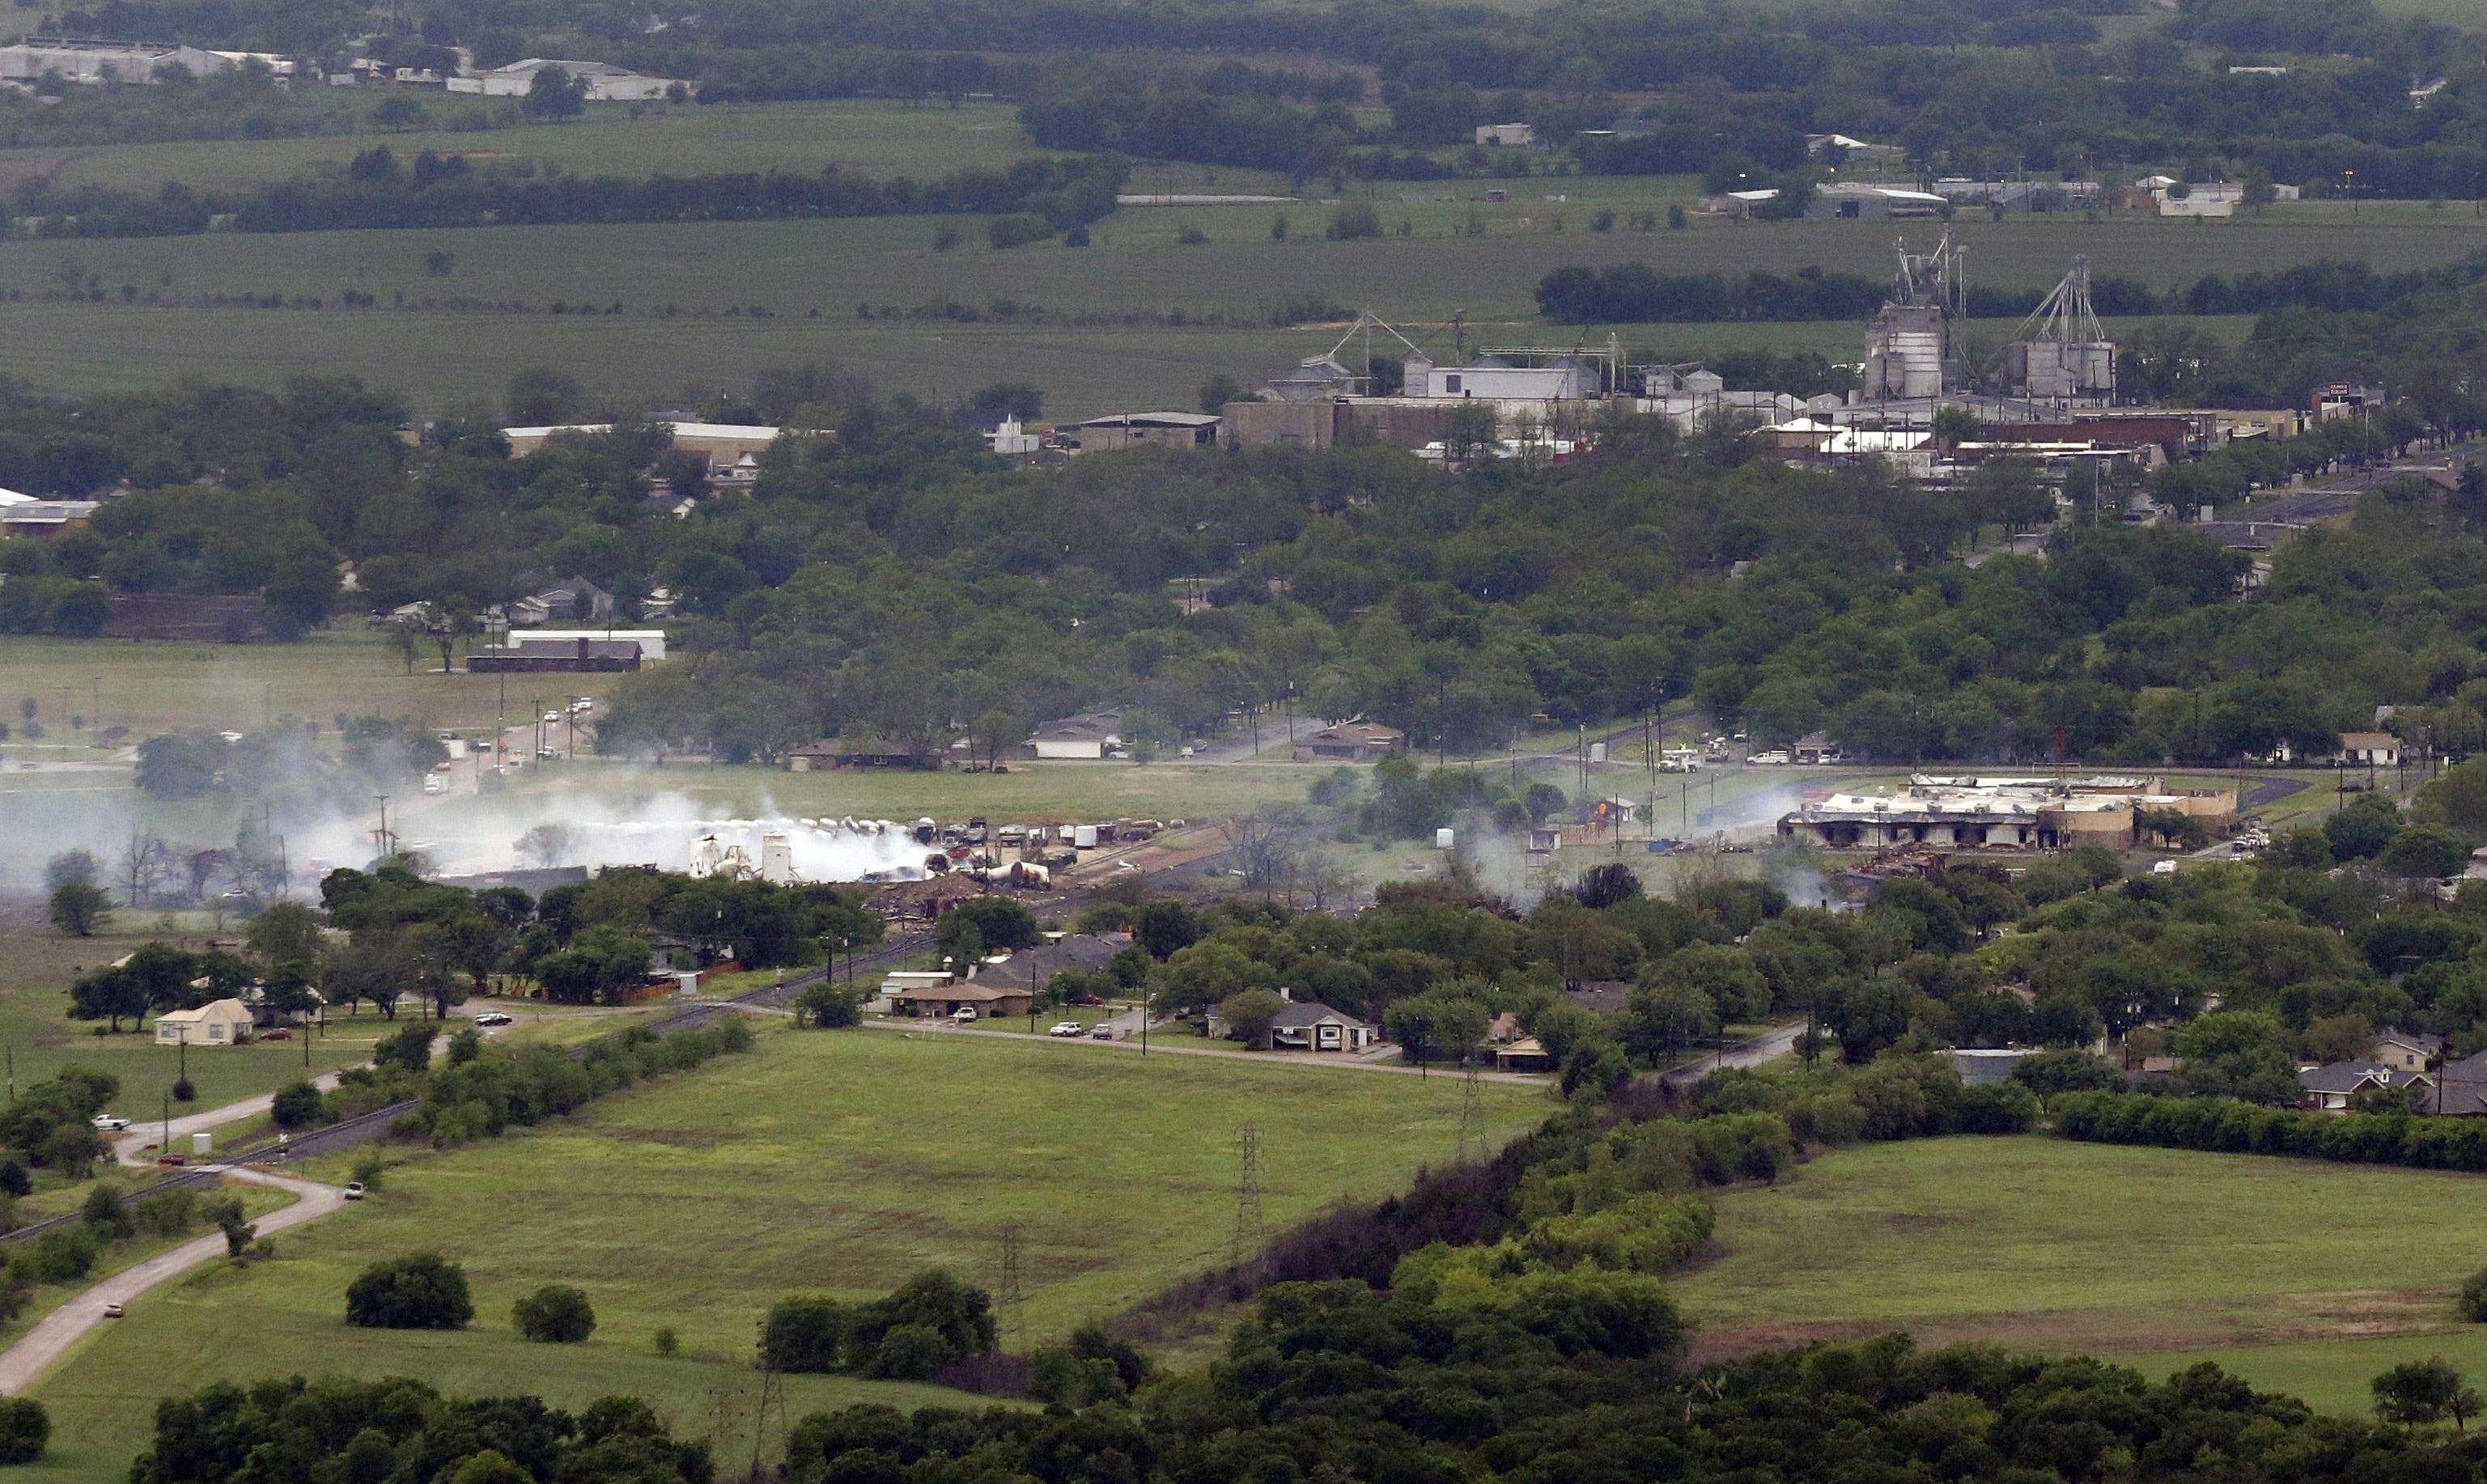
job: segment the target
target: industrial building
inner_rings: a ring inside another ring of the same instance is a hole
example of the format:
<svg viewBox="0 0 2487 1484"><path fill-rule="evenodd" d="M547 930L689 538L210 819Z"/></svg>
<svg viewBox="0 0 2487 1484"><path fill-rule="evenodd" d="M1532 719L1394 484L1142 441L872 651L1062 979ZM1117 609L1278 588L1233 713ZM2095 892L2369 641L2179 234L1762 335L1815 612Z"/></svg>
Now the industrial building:
<svg viewBox="0 0 2487 1484"><path fill-rule="evenodd" d="M2234 826L2238 805L2235 791L2170 794L2155 779L2133 777L2051 778L1916 775L1898 793L1833 793L1783 815L1776 830L1782 838L1803 839L1827 849L2055 850L2092 843L2121 847L2135 838L2139 811L2174 809L2201 822L2206 828L2218 833Z"/></svg>
<svg viewBox="0 0 2487 1484"><path fill-rule="evenodd" d="M746 487L757 481L760 458L780 436L818 437L832 435L829 430L788 429L762 425L738 425L685 421L666 424L675 449L703 455L709 462L708 482L711 486ZM525 457L564 438L586 438L611 432L611 423L504 428L501 432L515 457Z"/></svg>
<svg viewBox="0 0 2487 1484"><path fill-rule="evenodd" d="M1898 266L1889 295L1868 330L1859 400L1937 398L1966 381L1952 336L1952 321L1966 318L1967 290L1965 253L1946 233L1931 254L1910 254L1904 239L1896 244Z"/></svg>
<svg viewBox="0 0 2487 1484"><path fill-rule="evenodd" d="M678 80L645 75L604 63L574 60L529 58L470 76L446 79L445 90L451 93L479 94L489 97L523 97L529 93L539 72L558 68L583 88L583 98L589 101L640 102L661 100Z"/></svg>
<svg viewBox="0 0 2487 1484"><path fill-rule="evenodd" d="M2115 384L2115 350L2093 310L2087 256L2076 256L2067 274L2024 322L2013 340L2005 346L2002 374L2011 394L2028 400L2064 404L2112 401Z"/></svg>
<svg viewBox="0 0 2487 1484"><path fill-rule="evenodd" d="M1216 443L1221 420L1218 415L1177 411L1116 413L1076 424L1075 429L1081 452L1109 451L1136 447L1192 447Z"/></svg>
<svg viewBox="0 0 2487 1484"><path fill-rule="evenodd" d="M522 638L507 645L470 650L467 659L468 673L626 673L638 671L643 658L641 645L629 639L605 639L581 636L573 639Z"/></svg>
<svg viewBox="0 0 2487 1484"><path fill-rule="evenodd" d="M234 56L177 43L33 36L0 48L0 82L30 86L50 75L79 85L157 83L161 70L178 65L196 77L228 72L238 65Z"/></svg>

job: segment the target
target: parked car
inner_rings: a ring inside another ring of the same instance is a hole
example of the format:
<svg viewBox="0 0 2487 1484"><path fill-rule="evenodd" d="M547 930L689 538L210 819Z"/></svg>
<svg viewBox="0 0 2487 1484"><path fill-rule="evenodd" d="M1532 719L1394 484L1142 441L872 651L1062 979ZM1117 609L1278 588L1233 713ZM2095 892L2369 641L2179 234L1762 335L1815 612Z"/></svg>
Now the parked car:
<svg viewBox="0 0 2487 1484"><path fill-rule="evenodd" d="M1055 1023L1048 1031L1049 1036L1060 1038L1076 1038L1087 1034L1087 1027L1075 1020Z"/></svg>
<svg viewBox="0 0 2487 1484"><path fill-rule="evenodd" d="M367 1187L360 1181L350 1182L343 1190L343 1199L349 1201L358 1201L364 1198Z"/></svg>
<svg viewBox="0 0 2487 1484"><path fill-rule="evenodd" d="M2152 874L2160 876L2172 876L2178 873L2179 867L2175 859L2156 861L2152 867Z"/></svg>
<svg viewBox="0 0 2487 1484"><path fill-rule="evenodd" d="M428 796L442 796L447 792L447 780L440 775L433 774L425 777L422 786L423 793Z"/></svg>
<svg viewBox="0 0 2487 1484"><path fill-rule="evenodd" d="M257 1039L264 1041L286 1041L293 1039L293 1030L280 1027L259 1033Z"/></svg>
<svg viewBox="0 0 2487 1484"><path fill-rule="evenodd" d="M963 1006L954 1013L953 1019L956 1023L963 1024L972 1023L980 1018L978 1013L972 1006Z"/></svg>
<svg viewBox="0 0 2487 1484"><path fill-rule="evenodd" d="M180 1154L168 1154L160 1157L157 1162L158 1165L177 1167L186 1166L186 1158Z"/></svg>
<svg viewBox="0 0 2487 1484"><path fill-rule="evenodd" d="M1081 1007L1104 1007L1107 1002L1103 996L1089 995L1078 997L1072 1001L1075 1006Z"/></svg>
<svg viewBox="0 0 2487 1484"><path fill-rule="evenodd" d="M1089 1032L1091 1038L1109 1041L1114 1039L1114 1033L1109 1024L1100 1023Z"/></svg>
<svg viewBox="0 0 2487 1484"><path fill-rule="evenodd" d="M558 749L547 747L538 748L536 755L539 760L558 760L561 755Z"/></svg>
<svg viewBox="0 0 2487 1484"><path fill-rule="evenodd" d="M506 1026L514 1023L514 1018L506 1012L492 1011L484 1011L473 1017L473 1023L480 1027L491 1027Z"/></svg>
<svg viewBox="0 0 2487 1484"><path fill-rule="evenodd" d="M99 1114L93 1118L92 1125L98 1132L114 1133L126 1131L132 1125L129 1119L107 1114Z"/></svg>
<svg viewBox="0 0 2487 1484"><path fill-rule="evenodd" d="M1752 754L1748 759L1749 764L1757 766L1784 766L1790 764L1790 755L1784 750L1771 750Z"/></svg>
<svg viewBox="0 0 2487 1484"><path fill-rule="evenodd" d="M102 1315L106 1318L117 1319L125 1316L125 1306L119 1302L107 1302L102 1307Z"/></svg>

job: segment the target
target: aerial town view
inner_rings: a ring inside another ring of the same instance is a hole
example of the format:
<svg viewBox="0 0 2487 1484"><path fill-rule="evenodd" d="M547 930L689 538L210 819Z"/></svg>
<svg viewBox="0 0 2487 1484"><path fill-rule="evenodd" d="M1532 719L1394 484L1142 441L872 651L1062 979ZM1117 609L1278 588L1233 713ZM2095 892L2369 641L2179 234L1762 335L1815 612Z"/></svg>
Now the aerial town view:
<svg viewBox="0 0 2487 1484"><path fill-rule="evenodd" d="M0 1484L2487 1484L2487 2L2473 0L0 0Z"/></svg>

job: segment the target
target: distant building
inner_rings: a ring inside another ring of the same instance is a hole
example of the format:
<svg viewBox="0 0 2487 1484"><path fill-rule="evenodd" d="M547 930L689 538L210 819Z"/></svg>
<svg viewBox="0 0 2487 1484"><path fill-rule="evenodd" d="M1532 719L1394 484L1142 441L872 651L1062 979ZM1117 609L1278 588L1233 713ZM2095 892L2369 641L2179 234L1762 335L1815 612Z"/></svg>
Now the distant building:
<svg viewBox="0 0 2487 1484"><path fill-rule="evenodd" d="M1216 444L1220 419L1216 415L1175 411L1116 413L1076 425L1081 452L1102 452L1140 446L1189 447Z"/></svg>
<svg viewBox="0 0 2487 1484"><path fill-rule="evenodd" d="M1525 123L1505 123L1477 126L1474 130L1473 144L1480 146L1520 147L1531 146L1536 142L1533 126Z"/></svg>
<svg viewBox="0 0 2487 1484"><path fill-rule="evenodd" d="M798 772L852 768L913 768L922 766L925 760L913 745L877 734L823 741L792 749L785 755L789 770Z"/></svg>
<svg viewBox="0 0 2487 1484"><path fill-rule="evenodd" d="M583 639L613 641L628 641L637 644L643 663L662 662L667 657L666 634L662 629L588 629L548 627L528 631L523 637L528 642L550 641L569 642Z"/></svg>
<svg viewBox="0 0 2487 1484"><path fill-rule="evenodd" d="M1100 760L1123 745L1121 712L1106 711L1046 721L1036 727L1028 744L1035 758L1058 760Z"/></svg>
<svg viewBox="0 0 2487 1484"><path fill-rule="evenodd" d="M87 500L22 500L0 507L0 539L51 539L70 532L88 529L99 502Z"/></svg>
<svg viewBox="0 0 2487 1484"><path fill-rule="evenodd" d="M614 596L582 576L575 576L510 603L508 621L515 627L538 628L549 621L599 623L609 622L617 611Z"/></svg>
<svg viewBox="0 0 2487 1484"><path fill-rule="evenodd" d="M0 81L30 85L51 76L81 85L157 83L167 70L178 67L198 77L232 71L237 63L215 52L175 43L30 36L14 44L0 47Z"/></svg>
<svg viewBox="0 0 2487 1484"><path fill-rule="evenodd" d="M2401 740L2391 734L2380 732L2356 732L2343 734L2336 761L2343 766L2391 768L2399 766L2401 758Z"/></svg>
<svg viewBox="0 0 2487 1484"><path fill-rule="evenodd" d="M584 98L591 101L652 101L663 99L676 79L647 76L606 63L573 60L529 58L471 76L447 79L445 87L451 93L479 94L489 97L523 97L531 91L538 73L556 67L584 85Z"/></svg>
<svg viewBox="0 0 2487 1484"><path fill-rule="evenodd" d="M523 638L506 646L470 650L467 660L468 673L626 673L640 670L643 657L640 644L629 639L604 639L582 636L573 639Z"/></svg>
<svg viewBox="0 0 2487 1484"><path fill-rule="evenodd" d="M705 455L709 463L709 479L713 483L727 478L746 456L756 461L781 436L821 437L832 435L829 430L784 429L776 426L718 424L685 421L667 423L675 449ZM610 432L612 425L600 423L504 428L500 434L510 444L513 457L525 457L563 437L590 437Z"/></svg>
<svg viewBox="0 0 2487 1484"><path fill-rule="evenodd" d="M255 1021L249 1008L238 998L222 998L193 1009L166 1012L157 1017L155 1039L157 1045L233 1046L250 1041Z"/></svg>
<svg viewBox="0 0 2487 1484"><path fill-rule="evenodd" d="M1296 743L1295 754L1297 761L1356 763L1372 761L1388 752L1406 747L1405 733L1383 724L1360 720L1335 724L1313 731Z"/></svg>
<svg viewBox="0 0 2487 1484"><path fill-rule="evenodd" d="M2054 850L2088 844L2124 848L2134 837L2138 810L2175 810L2196 820L2215 833L2234 826L2237 795L2232 791L2179 795L2154 792L2154 781L2145 778L1948 777L1918 775L1905 788L1889 794L1834 793L1791 812L1778 821L1778 834L1831 849Z"/></svg>

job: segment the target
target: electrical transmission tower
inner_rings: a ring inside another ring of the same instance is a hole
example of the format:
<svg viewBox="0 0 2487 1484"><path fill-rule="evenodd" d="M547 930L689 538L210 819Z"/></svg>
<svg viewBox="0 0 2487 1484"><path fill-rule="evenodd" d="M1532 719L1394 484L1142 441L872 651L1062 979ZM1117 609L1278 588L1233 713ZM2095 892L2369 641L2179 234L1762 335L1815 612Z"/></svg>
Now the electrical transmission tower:
<svg viewBox="0 0 2487 1484"><path fill-rule="evenodd" d="M1022 1224L1015 1220L1003 1221L999 1226L1001 1274L996 1298L1003 1328L1017 1339L1024 1341L1023 1292L1021 1258Z"/></svg>
<svg viewBox="0 0 2487 1484"><path fill-rule="evenodd" d="M1237 1211L1232 1258L1234 1266L1241 1267L1247 1255L1257 1253L1266 1236L1262 1198L1263 1191L1260 1158L1260 1133L1257 1124L1244 1124L1239 1131L1240 1151Z"/></svg>

